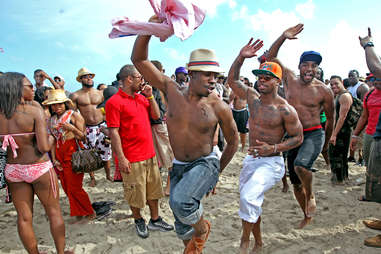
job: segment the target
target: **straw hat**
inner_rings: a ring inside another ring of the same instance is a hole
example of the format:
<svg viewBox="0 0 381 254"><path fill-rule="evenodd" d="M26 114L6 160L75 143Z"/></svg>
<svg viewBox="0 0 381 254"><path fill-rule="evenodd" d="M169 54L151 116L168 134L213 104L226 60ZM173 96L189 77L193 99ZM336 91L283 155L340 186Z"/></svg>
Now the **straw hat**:
<svg viewBox="0 0 381 254"><path fill-rule="evenodd" d="M48 105L62 103L68 102L70 107L74 107L74 105L71 99L67 98L64 90L62 89L53 89L55 90L50 90L48 94L48 99L47 99L41 103L44 105Z"/></svg>
<svg viewBox="0 0 381 254"><path fill-rule="evenodd" d="M81 83L80 79L82 76L90 74L93 75L94 78L95 74L89 71L87 68L84 67L82 68L78 71L78 76L77 74L76 80Z"/></svg>
<svg viewBox="0 0 381 254"><path fill-rule="evenodd" d="M187 69L191 71L198 71L211 72L222 73L223 71L220 67L215 54L214 51L207 49L197 49L193 51L192 50L190 57L189 62L187 65Z"/></svg>

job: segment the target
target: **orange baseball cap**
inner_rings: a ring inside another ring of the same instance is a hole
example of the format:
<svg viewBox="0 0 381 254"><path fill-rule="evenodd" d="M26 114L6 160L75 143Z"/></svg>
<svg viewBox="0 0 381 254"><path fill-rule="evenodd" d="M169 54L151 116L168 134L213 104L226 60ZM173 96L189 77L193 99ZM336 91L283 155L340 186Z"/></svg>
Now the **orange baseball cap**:
<svg viewBox="0 0 381 254"><path fill-rule="evenodd" d="M261 74L268 75L270 75L277 78L281 80L282 78L282 70L281 66L277 63L273 62L265 62L260 65L259 69L256 69L252 71L253 74L257 76Z"/></svg>

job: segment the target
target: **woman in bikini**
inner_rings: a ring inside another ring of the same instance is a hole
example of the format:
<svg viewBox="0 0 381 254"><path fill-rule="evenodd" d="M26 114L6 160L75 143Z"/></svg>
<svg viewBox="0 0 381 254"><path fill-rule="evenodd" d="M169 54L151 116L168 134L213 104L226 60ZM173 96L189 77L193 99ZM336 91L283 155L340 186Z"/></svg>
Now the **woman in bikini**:
<svg viewBox="0 0 381 254"><path fill-rule="evenodd" d="M57 170L61 184L69 200L71 216L76 216L76 219L71 223L85 223L94 219L96 215L91 204L89 197L82 185L84 176L84 173L75 173L72 168L72 161L71 163L72 154L78 149L79 141L85 139L85 123L83 118L79 113L72 110L73 104L71 100L66 97L64 90L58 89L49 91L48 97L42 104L49 107L51 113L51 117L48 125L50 132L55 138L56 141L51 152L52 160L54 165Z"/></svg>
<svg viewBox="0 0 381 254"><path fill-rule="evenodd" d="M73 253L69 251L64 252L65 244L65 227L59 204L59 190L57 186L57 178L50 160L47 154L51 147L54 141L53 137L47 133L46 123L43 110L24 102L28 97L33 98L33 86L24 74L9 72L0 76L0 126L0 140L2 143L2 148L7 151L7 162L5 170L5 176L13 199L13 203L17 213L17 225L20 238L24 246L28 253L39 253L37 243L36 237L33 230L33 210L34 194L36 194L43 206L49 219L51 233L54 240L56 249L58 254L69 253Z"/></svg>

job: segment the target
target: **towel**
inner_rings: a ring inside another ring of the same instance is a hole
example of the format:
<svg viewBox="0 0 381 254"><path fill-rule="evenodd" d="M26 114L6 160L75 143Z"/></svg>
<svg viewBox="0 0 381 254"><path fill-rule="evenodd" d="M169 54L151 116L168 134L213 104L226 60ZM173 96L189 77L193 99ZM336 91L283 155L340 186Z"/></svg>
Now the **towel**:
<svg viewBox="0 0 381 254"><path fill-rule="evenodd" d="M193 34L194 30L200 26L204 20L206 11L191 0L161 0L161 4L159 0L149 0L150 3L155 13L159 18L164 20L163 23L140 22L131 20L127 17L119 17L112 20L112 24L113 28L109 35L110 39L127 36L136 35L153 35L160 38L162 42L174 34L183 41L188 38Z"/></svg>

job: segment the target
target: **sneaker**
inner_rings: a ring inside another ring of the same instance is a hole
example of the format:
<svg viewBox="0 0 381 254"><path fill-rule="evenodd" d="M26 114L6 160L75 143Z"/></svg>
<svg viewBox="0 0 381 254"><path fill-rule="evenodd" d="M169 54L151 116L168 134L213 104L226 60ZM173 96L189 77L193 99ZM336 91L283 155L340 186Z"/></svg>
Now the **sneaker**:
<svg viewBox="0 0 381 254"><path fill-rule="evenodd" d="M143 218L139 218L141 219L135 220L135 225L136 231L139 237L143 238L147 238L149 236L149 232L147 228L147 224L146 226L145 221Z"/></svg>
<svg viewBox="0 0 381 254"><path fill-rule="evenodd" d="M148 225L148 229L151 230L156 231L158 230L163 232L170 231L171 231L175 228L171 225L170 225L164 221L163 220L160 216L156 222L151 221L153 220L151 218Z"/></svg>

